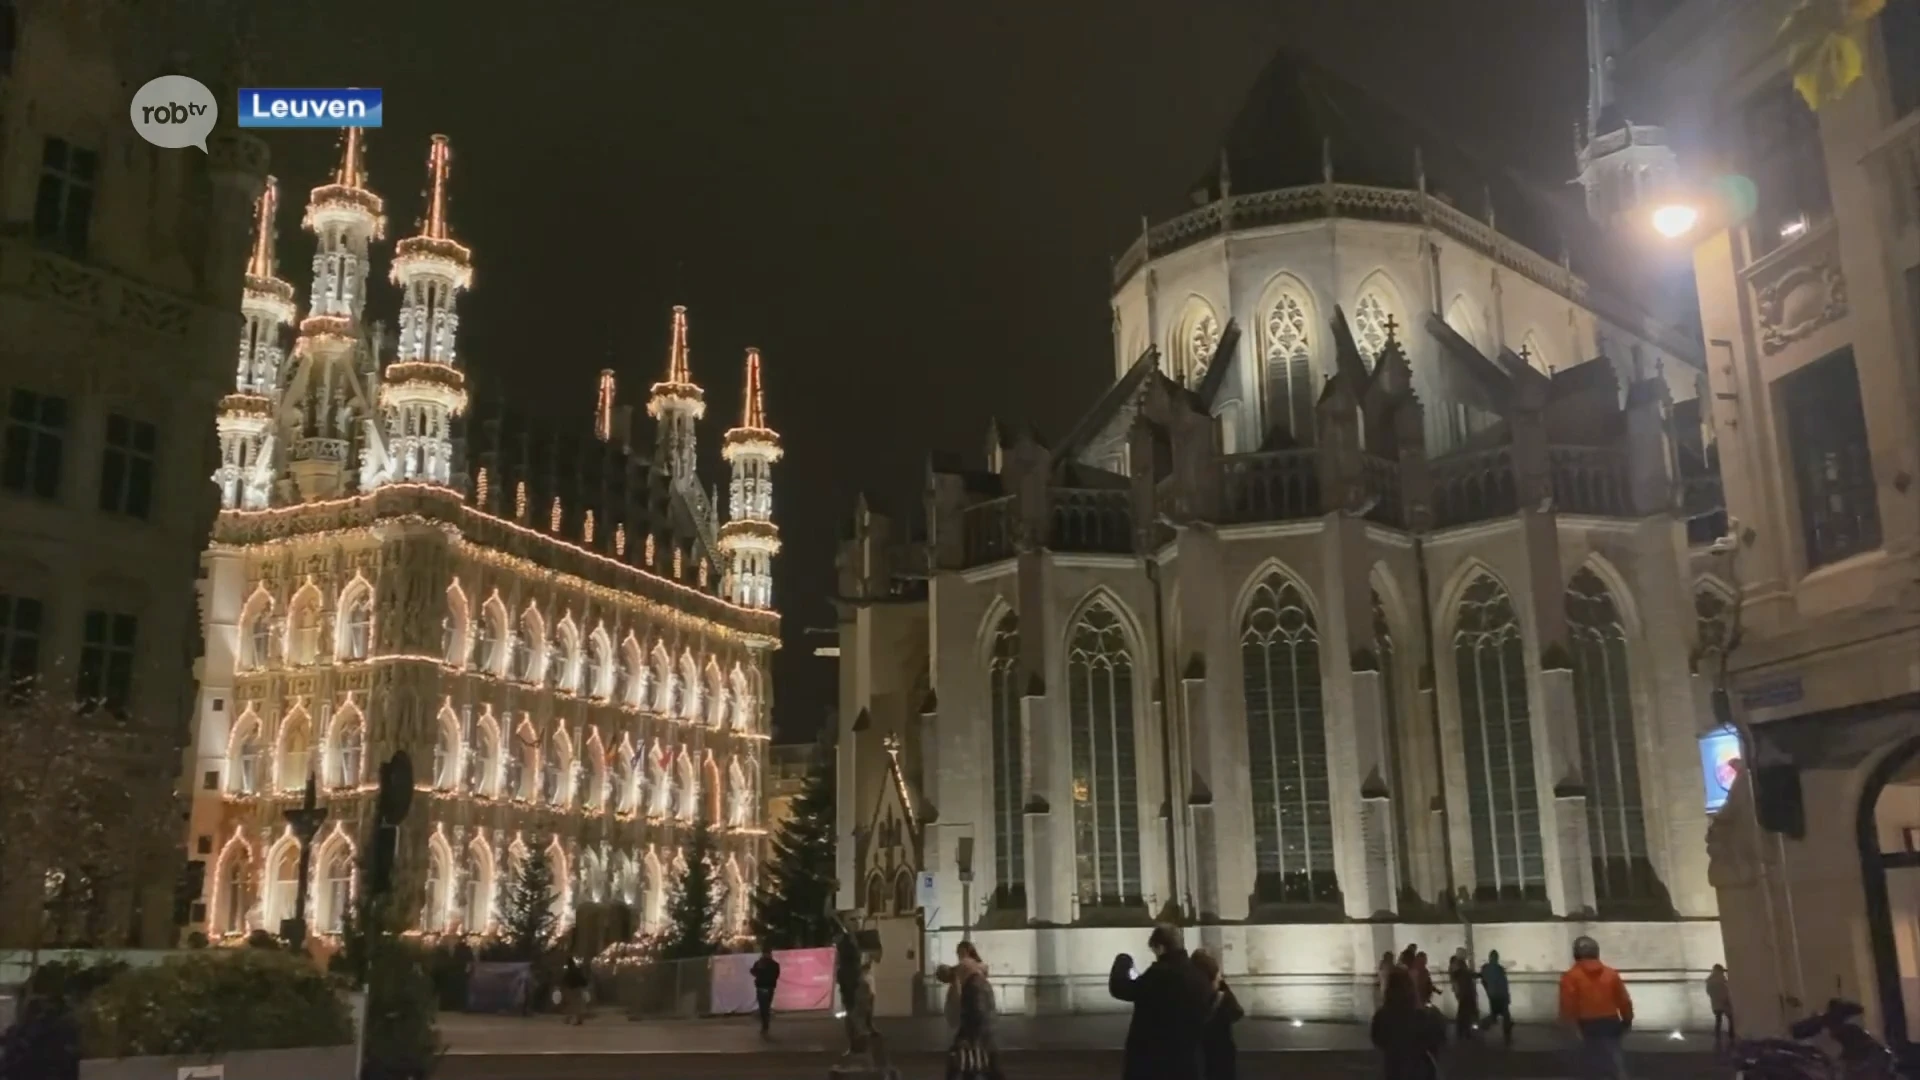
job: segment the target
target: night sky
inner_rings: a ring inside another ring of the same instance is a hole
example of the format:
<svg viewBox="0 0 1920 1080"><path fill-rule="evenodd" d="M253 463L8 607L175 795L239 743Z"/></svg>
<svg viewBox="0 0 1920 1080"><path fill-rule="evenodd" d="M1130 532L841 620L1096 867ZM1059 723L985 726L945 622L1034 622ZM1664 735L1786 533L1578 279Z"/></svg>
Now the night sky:
<svg viewBox="0 0 1920 1080"><path fill-rule="evenodd" d="M834 699L833 661L814 658L804 628L832 626L833 543L857 493L911 511L929 448L979 451L990 415L1031 422L1057 436L1111 378L1109 263L1137 233L1142 212L1165 218L1208 166L1245 89L1279 45L1303 48L1437 127L1552 182L1572 175L1572 125L1585 106L1583 15L1580 0L791 0L526 4L284 0L253 29L257 85L381 87L387 127L369 136L371 185L389 200L390 239L411 234L419 216L429 133L452 137L451 228L476 251L476 288L463 299L462 350L474 378L561 420L589 424L597 370L616 368L625 401L638 403L664 366L670 304L689 305L693 368L711 403L700 433L709 481L723 481L717 437L737 420L744 347L764 350L769 414L789 453L776 472L776 515L787 539L775 583L788 643L776 664L779 735L808 738ZM297 232L299 204L335 161L335 131L272 132L275 172L283 179L282 273L305 291L310 243ZM378 252L372 316L392 320L398 296L384 281L390 246Z"/></svg>

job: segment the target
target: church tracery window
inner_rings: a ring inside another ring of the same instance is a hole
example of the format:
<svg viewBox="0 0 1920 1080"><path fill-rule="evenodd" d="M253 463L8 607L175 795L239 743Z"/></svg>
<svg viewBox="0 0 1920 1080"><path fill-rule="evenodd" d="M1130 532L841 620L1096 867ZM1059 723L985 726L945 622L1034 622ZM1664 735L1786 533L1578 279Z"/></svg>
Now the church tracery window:
<svg viewBox="0 0 1920 1080"><path fill-rule="evenodd" d="M365 660L370 654L372 621L373 614L371 590L364 580L356 578L345 590L341 602L339 639L335 655L339 659L349 661Z"/></svg>
<svg viewBox="0 0 1920 1080"><path fill-rule="evenodd" d="M1119 618L1105 603L1096 601L1081 614L1070 640L1068 671L1077 894L1082 906L1137 906L1143 902L1135 730L1135 692L1133 663Z"/></svg>
<svg viewBox="0 0 1920 1080"><path fill-rule="evenodd" d="M1025 908L1025 853L1024 808L1026 778L1025 745L1020 703L1022 692L1018 679L1019 623L1017 614L1008 610L994 629L988 677L990 695L995 903L1003 906Z"/></svg>
<svg viewBox="0 0 1920 1080"><path fill-rule="evenodd" d="M1486 901L1507 900L1541 901L1546 899L1544 854L1527 687L1527 674L1520 626L1508 591L1489 575L1480 572L1467 587L1459 603L1453 639L1456 683L1468 777L1467 789L1473 849L1475 898Z"/></svg>
<svg viewBox="0 0 1920 1080"><path fill-rule="evenodd" d="M1296 583L1275 571L1259 584L1242 623L1241 644L1255 839L1256 895L1262 901L1286 903L1337 903L1340 897L1336 873L1327 744L1320 667L1320 645L1315 621Z"/></svg>
<svg viewBox="0 0 1920 1080"><path fill-rule="evenodd" d="M1356 348L1370 365L1376 360L1390 335L1389 322L1395 318L1391 304L1378 288L1367 288L1355 304L1352 328Z"/></svg>
<svg viewBox="0 0 1920 1080"><path fill-rule="evenodd" d="M1587 820L1597 902L1648 900L1658 894L1648 855L1645 814L1640 780L1626 633L1617 603L1604 581L1591 568L1583 567L1572 577L1565 594L1575 710L1582 750L1582 775L1588 786Z"/></svg>
<svg viewBox="0 0 1920 1080"><path fill-rule="evenodd" d="M1312 351L1314 343L1307 302L1290 289L1282 289L1266 312L1263 323L1265 343L1262 378L1268 429L1283 425L1300 445L1311 443L1318 388L1314 384Z"/></svg>
<svg viewBox="0 0 1920 1080"><path fill-rule="evenodd" d="M1205 311L1193 318L1189 327L1185 344L1187 353L1186 381L1191 385L1197 385L1205 376L1221 339L1222 331L1214 315Z"/></svg>

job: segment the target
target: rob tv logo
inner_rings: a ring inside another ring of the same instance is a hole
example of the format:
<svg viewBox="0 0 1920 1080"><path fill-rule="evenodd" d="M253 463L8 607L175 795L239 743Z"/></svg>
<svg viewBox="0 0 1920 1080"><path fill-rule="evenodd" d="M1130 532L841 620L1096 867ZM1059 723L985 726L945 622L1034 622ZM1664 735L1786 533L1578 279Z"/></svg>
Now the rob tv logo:
<svg viewBox="0 0 1920 1080"><path fill-rule="evenodd" d="M246 88L239 91L237 123L240 128L337 128L344 127L377 128L382 127L382 91L377 89L288 89Z"/></svg>

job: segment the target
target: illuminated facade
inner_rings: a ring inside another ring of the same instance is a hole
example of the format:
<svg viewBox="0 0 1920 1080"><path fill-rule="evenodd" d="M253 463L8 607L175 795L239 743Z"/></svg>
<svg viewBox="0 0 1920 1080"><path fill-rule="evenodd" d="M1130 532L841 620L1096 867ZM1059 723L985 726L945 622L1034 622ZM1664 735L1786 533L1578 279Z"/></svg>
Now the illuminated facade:
<svg viewBox="0 0 1920 1080"><path fill-rule="evenodd" d="M1416 942L1441 966L1458 946L1506 958L1518 1017L1550 1021L1573 938L1590 932L1632 979L1640 1022L1665 1028L1706 1022L1699 981L1722 957L1704 842L1708 825L1697 740L1712 724L1694 658L1714 627L1696 617L1695 589L1721 589L1695 567L1720 531L1698 418L1702 352L1694 336L1650 316L1606 265L1604 237L1583 237L1587 208L1556 203L1459 153L1305 58L1283 55L1262 76L1191 211L1152 228L1119 259L1113 293L1113 380L1059 439L993 425L983 457L935 456L919 524L860 509L841 559L840 904L876 919L920 909L930 966L969 934L988 960L1004 1007L1031 1012L1116 1009L1103 979L1115 953L1140 954L1150 920L1177 917L1222 963L1250 1011L1317 1020L1370 1016L1379 957ZM1563 256L1555 234L1592 242Z"/></svg>
<svg viewBox="0 0 1920 1080"><path fill-rule="evenodd" d="M189 840L206 870L193 927L215 938L278 928L293 913L299 844L282 818L312 776L331 817L315 841L308 921L318 934L337 932L357 889L357 848L368 835L380 764L406 750L418 792L398 844L396 895L421 932L484 934L496 929L516 859L551 861L562 925L659 929L695 822L713 827L729 929L744 927L763 834L762 779L770 720L769 652L778 645L778 616L766 591L731 600L723 532L691 468L696 403L684 309L674 309L668 378L654 392L660 444L651 460L630 446L630 411L614 408L612 373L602 375L590 437L533 438L503 412L470 403L458 356L456 299L472 278L472 252L450 237L446 209L448 144L433 139L429 209L420 234L396 243L391 278L401 291L398 342L366 320L371 240L382 236L381 200L367 188L362 133L349 132L339 172L312 195L305 222L318 236L310 311L290 352L279 349L295 292L274 274L272 188L261 203L242 303L247 330L233 393L221 405L221 501L200 589L206 641L190 775L194 794ZM758 393L750 393L743 420L761 416ZM764 512L751 518L756 535L772 526ZM624 905L632 920L598 915Z"/></svg>

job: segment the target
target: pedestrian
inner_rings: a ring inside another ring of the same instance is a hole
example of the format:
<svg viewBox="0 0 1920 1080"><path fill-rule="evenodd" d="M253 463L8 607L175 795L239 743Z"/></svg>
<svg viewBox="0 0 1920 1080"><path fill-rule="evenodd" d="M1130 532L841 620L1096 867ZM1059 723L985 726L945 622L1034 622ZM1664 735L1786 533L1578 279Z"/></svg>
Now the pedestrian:
<svg viewBox="0 0 1920 1080"><path fill-rule="evenodd" d="M1723 1019L1726 1027L1726 1041L1730 1044L1737 1041L1734 1015L1731 1003L1727 971L1723 964L1714 964L1705 982L1705 988L1714 1019L1715 1048L1721 1047L1721 1032Z"/></svg>
<svg viewBox="0 0 1920 1080"><path fill-rule="evenodd" d="M1213 993L1204 975L1190 962L1179 928L1161 923L1152 930L1147 944L1155 959L1147 970L1134 977L1134 959L1126 953L1117 955L1110 972L1109 987L1111 996L1134 1005L1125 1045L1123 1080L1203 1080L1202 1032Z"/></svg>
<svg viewBox="0 0 1920 1080"><path fill-rule="evenodd" d="M1502 1025L1504 1045L1512 1048L1514 1023L1510 1010L1510 989L1506 969L1501 965L1499 950L1490 950L1487 961L1480 970L1480 981L1486 992L1488 1003L1481 1025L1483 1031L1491 1028L1497 1019Z"/></svg>
<svg viewBox="0 0 1920 1080"><path fill-rule="evenodd" d="M1417 997L1423 1008L1434 1008L1434 999L1440 995L1440 991L1436 985L1430 972L1427 953L1422 951L1416 953L1409 968L1414 980Z"/></svg>
<svg viewBox="0 0 1920 1080"><path fill-rule="evenodd" d="M1417 944L1409 944L1400 954L1397 960L1397 966L1410 969L1414 966L1417 958L1420 954Z"/></svg>
<svg viewBox="0 0 1920 1080"><path fill-rule="evenodd" d="M1414 971L1398 966L1390 976L1384 1002L1374 1015L1371 1026L1371 1041L1382 1052L1383 1080L1439 1080L1438 1055L1446 1044L1446 1026L1444 1018L1421 1001Z"/></svg>
<svg viewBox="0 0 1920 1080"><path fill-rule="evenodd" d="M1450 960L1448 976L1451 988L1456 1000L1456 1010L1454 1026L1456 1040L1464 1040L1475 1036L1478 1031L1479 1012L1478 1008L1477 975L1470 963L1466 949L1461 947Z"/></svg>
<svg viewBox="0 0 1920 1080"><path fill-rule="evenodd" d="M1002 1073L992 1029L995 1011L986 969L971 944L963 942L958 949L960 962L951 967L941 966L948 974L948 984L957 1004L954 1015L954 1032L948 1055L947 1080L1000 1080Z"/></svg>
<svg viewBox="0 0 1920 1080"><path fill-rule="evenodd" d="M947 986L944 1010L950 1032L956 1032L960 1026L962 1002L961 998L966 978L976 973L982 976L986 997L986 1006L991 1010L994 1006L990 982L984 982L987 970L975 946L969 941L961 941L956 947L956 964L936 967L936 979Z"/></svg>
<svg viewBox="0 0 1920 1080"><path fill-rule="evenodd" d="M1374 993L1376 1010L1384 1003L1386 987L1392 972L1399 966L1393 952L1389 951L1383 953L1380 963L1377 969Z"/></svg>
<svg viewBox="0 0 1920 1080"><path fill-rule="evenodd" d="M1225 981L1218 959L1203 948L1191 953L1191 962L1212 987L1211 1001L1202 1032L1202 1053L1205 1080L1237 1080L1237 1048L1233 1033L1233 1025L1245 1017L1244 1011Z"/></svg>
<svg viewBox="0 0 1920 1080"><path fill-rule="evenodd" d="M1574 963L1561 977L1559 997L1559 1019L1577 1032L1582 1045L1582 1068L1587 1080L1625 1080L1626 1074L1621 1044L1622 1036L1631 1029L1633 1014L1632 1000L1618 972L1601 961L1598 941L1588 936L1578 937L1573 944Z"/></svg>
<svg viewBox="0 0 1920 1080"><path fill-rule="evenodd" d="M771 946L763 943L762 954L749 970L755 985L756 1004L762 1039L770 1038L770 1019L782 965L774 958Z"/></svg>
<svg viewBox="0 0 1920 1080"><path fill-rule="evenodd" d="M562 975L562 994L565 1023L575 1026L584 1025L587 1011L589 979L587 972L579 960L569 954L566 960Z"/></svg>

